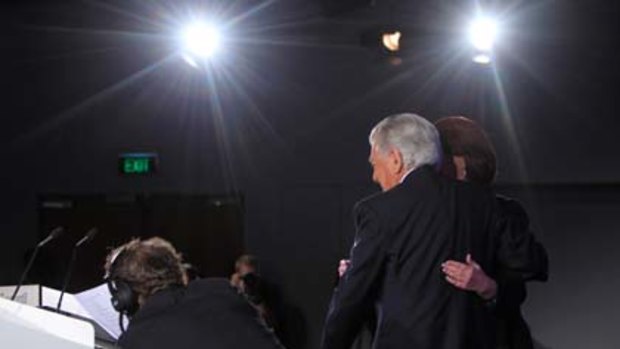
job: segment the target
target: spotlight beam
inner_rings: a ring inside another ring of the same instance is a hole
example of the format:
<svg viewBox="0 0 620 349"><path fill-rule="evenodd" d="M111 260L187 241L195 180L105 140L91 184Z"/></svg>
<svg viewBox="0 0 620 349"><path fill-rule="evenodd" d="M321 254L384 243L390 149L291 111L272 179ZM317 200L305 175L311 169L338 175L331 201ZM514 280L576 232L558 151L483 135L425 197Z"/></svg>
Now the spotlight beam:
<svg viewBox="0 0 620 349"><path fill-rule="evenodd" d="M276 2L276 0L270 0L259 4L253 7L247 11L233 18L229 21L229 25L233 25L239 22L244 20L249 17L255 15L261 11L272 5L272 4Z"/></svg>
<svg viewBox="0 0 620 349"><path fill-rule="evenodd" d="M12 142L12 146L23 146L25 142L33 140L58 128L62 125L72 120L82 112L91 106L109 97L147 76L161 66L175 57L174 55L169 55L143 68L120 81L102 90L87 98L78 104L66 110L51 120L19 137Z"/></svg>

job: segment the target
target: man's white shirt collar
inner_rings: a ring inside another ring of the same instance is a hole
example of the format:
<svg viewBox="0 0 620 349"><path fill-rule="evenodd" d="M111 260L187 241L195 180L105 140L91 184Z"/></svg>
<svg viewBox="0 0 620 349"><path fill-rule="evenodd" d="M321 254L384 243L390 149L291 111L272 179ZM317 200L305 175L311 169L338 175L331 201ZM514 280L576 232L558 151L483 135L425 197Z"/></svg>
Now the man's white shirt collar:
<svg viewBox="0 0 620 349"><path fill-rule="evenodd" d="M402 176L399 183L402 184L408 175L414 171L416 169L414 168L412 169L411 169Z"/></svg>

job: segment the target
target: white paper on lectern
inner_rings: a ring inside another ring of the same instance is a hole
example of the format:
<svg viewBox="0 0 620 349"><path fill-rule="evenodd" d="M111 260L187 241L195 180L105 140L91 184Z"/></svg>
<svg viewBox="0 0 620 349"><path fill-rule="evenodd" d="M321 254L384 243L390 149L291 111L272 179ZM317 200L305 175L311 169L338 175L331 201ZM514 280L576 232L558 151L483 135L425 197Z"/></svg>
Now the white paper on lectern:
<svg viewBox="0 0 620 349"><path fill-rule="evenodd" d="M111 301L111 295L105 283L95 287L76 294L65 293L61 307L61 310L76 315L93 320L112 337L116 340L121 335L121 331L118 322L119 315L112 306ZM42 297L41 304L55 309L60 295L60 291L46 287L42 287Z"/></svg>
<svg viewBox="0 0 620 349"><path fill-rule="evenodd" d="M80 302L76 299L75 295L68 293L64 293L63 299L60 310L73 314L84 317L88 318L92 318ZM55 289L43 286L41 289L41 306L55 309L57 306L61 291Z"/></svg>
<svg viewBox="0 0 620 349"><path fill-rule="evenodd" d="M88 317L94 320L116 339L121 335L121 331L118 320L119 320L119 314L113 307L111 303L111 295L107 286L105 283L98 286L74 295L75 297L84 309L89 315ZM127 319L125 317L125 323L127 323Z"/></svg>
<svg viewBox="0 0 620 349"><path fill-rule="evenodd" d="M3 348L80 348L93 348L95 343L94 328L90 323L36 308L31 306L0 298L0 336L2 340Z"/></svg>

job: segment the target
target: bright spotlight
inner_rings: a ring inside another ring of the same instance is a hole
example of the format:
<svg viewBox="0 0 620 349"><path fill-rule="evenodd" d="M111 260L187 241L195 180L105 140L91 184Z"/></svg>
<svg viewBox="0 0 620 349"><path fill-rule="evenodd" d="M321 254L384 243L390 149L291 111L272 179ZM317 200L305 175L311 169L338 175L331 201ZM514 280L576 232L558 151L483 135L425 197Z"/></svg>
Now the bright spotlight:
<svg viewBox="0 0 620 349"><path fill-rule="evenodd" d="M394 32L382 34L382 43L383 45L388 51L393 52L397 52L400 48L400 43L401 33L398 31L394 31Z"/></svg>
<svg viewBox="0 0 620 349"><path fill-rule="evenodd" d="M470 23L468 31L470 41L474 48L480 51L491 51L497 37L498 29L498 23L494 19L487 17L478 17Z"/></svg>
<svg viewBox="0 0 620 349"><path fill-rule="evenodd" d="M218 48L220 39L219 36L219 32L213 27L205 23L200 22L196 22L187 26L182 33L182 40L185 53L193 58L204 59L209 58Z"/></svg>

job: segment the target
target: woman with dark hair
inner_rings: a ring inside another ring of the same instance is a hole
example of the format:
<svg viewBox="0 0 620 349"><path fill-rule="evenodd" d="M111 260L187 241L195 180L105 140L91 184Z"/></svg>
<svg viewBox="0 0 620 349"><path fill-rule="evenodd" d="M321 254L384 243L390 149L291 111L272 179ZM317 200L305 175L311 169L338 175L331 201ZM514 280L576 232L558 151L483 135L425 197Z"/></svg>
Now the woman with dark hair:
<svg viewBox="0 0 620 349"><path fill-rule="evenodd" d="M472 291L496 306L497 322L497 340L498 348L515 349L533 349L532 338L528 327L522 315L520 307L526 297L525 281L533 280L546 281L548 270L547 255L543 247L536 241L531 233L527 213L517 201L498 195L497 203L505 222L519 228L511 230L523 233L518 237L511 236L512 242L517 242L525 246L534 244L536 254L528 256L537 267L532 269L539 272L526 275L510 269L510 266L498 265L494 279L486 274L469 255L464 263L457 261L446 261L443 265L446 280L456 287L465 290ZM496 154L493 146L486 134L475 122L464 117L457 116L442 118L435 123L440 135L444 152L444 163L441 170L446 176L460 180L486 185L493 185L496 175ZM502 241L501 236L497 241Z"/></svg>

